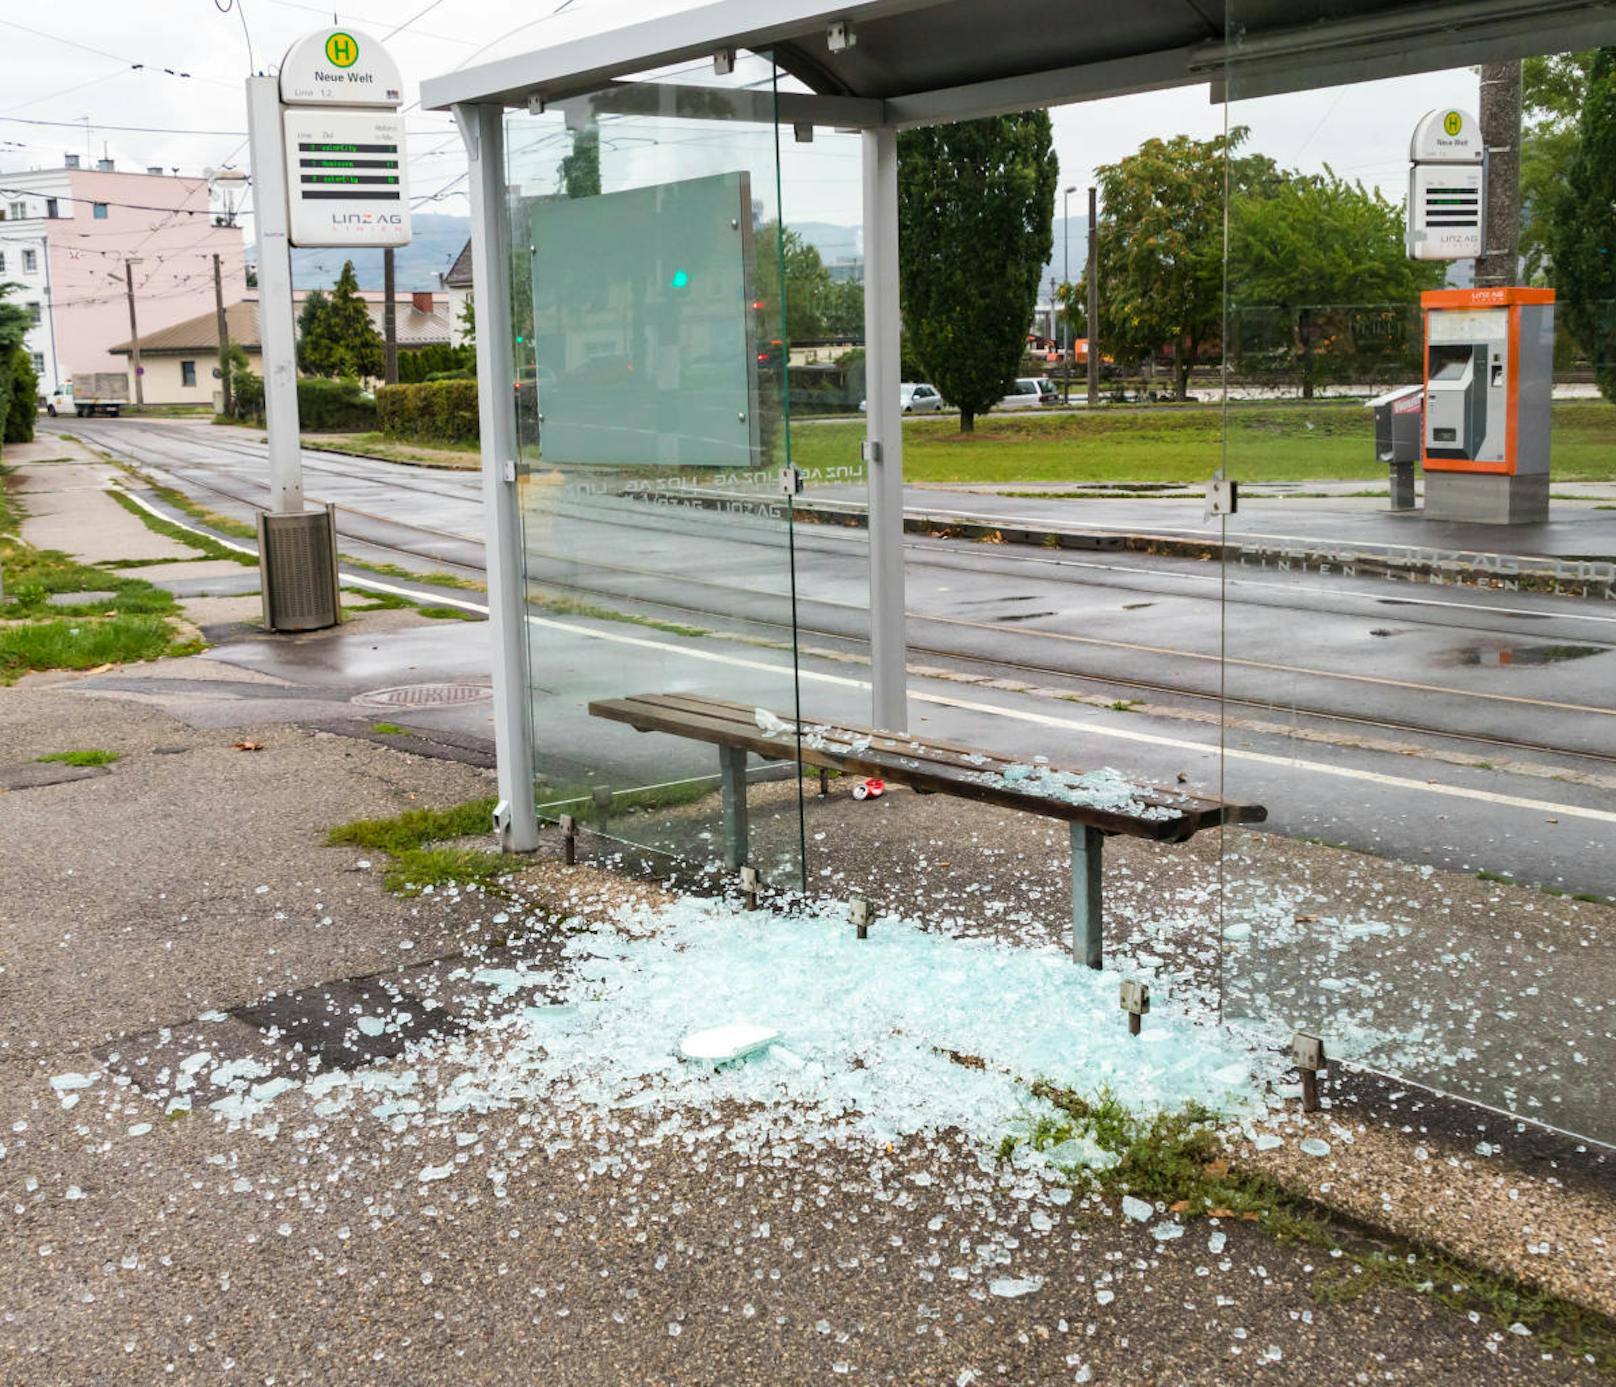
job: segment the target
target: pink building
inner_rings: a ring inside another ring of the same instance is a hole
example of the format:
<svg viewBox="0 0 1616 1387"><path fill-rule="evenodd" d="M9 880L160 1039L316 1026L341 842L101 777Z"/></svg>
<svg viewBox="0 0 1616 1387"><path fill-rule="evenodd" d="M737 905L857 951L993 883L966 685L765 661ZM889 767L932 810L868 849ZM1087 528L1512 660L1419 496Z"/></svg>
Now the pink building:
<svg viewBox="0 0 1616 1387"><path fill-rule="evenodd" d="M77 372L124 371L128 360L109 351L131 338L125 266L132 276L138 333L143 336L212 309L214 302L212 255L220 255L225 303L235 303L247 293L241 228L211 208L209 184L202 178L172 176L157 168L138 173L116 171L108 159L87 170L70 154L64 168L0 174L0 279L21 285L11 298L28 306L38 319L27 340L44 394Z"/></svg>

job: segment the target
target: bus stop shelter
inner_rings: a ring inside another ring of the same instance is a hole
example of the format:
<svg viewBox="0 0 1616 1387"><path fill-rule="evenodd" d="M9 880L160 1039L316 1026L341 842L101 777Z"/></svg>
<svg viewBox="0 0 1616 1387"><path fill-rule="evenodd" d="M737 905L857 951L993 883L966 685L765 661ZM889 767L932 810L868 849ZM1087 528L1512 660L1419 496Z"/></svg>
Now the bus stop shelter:
<svg viewBox="0 0 1616 1387"><path fill-rule="evenodd" d="M536 191L514 172L529 141L511 122L552 118L557 132L601 131L600 120L656 117L659 131L625 138L613 149L656 146L677 157L669 126L715 130L722 149L727 126L763 127L788 142L857 131L863 240L866 423L859 465L868 491L868 648L873 726L907 729L898 268L898 132L906 128L1204 83L1216 102L1513 58L1529 43L1539 51L1582 48L1609 38L1609 6L1585 0L1150 0L1124 7L1092 0L1057 5L1020 0L858 0L832 7L810 0L717 0L666 16L449 73L422 83L423 106L453 112L469 155L477 353L502 844L518 852L536 847L533 686L544 682L528 644L565 623L536 626L523 564L539 530L554 549L558 528L595 526L596 546L615 547L611 522L651 489L644 469L621 472L610 489L591 481L568 493L592 505L585 522L558 511L524 522L521 483L543 481L525 459L564 453L563 462L621 463L611 425L562 418L560 401L602 402L588 381L613 369L610 350L574 366L565 341L546 362L547 323L532 321L542 251L519 243L523 229L544 224L561 240L619 246L637 204L616 204L610 218L560 220L557 191ZM706 486L700 502L766 488L777 496L770 439L792 428L787 415L775 430L757 405L730 411L743 429L739 447L752 467L728 466L729 488ZM682 203L662 185L647 192L641 231L699 211L694 189ZM761 400L756 361L768 363L769 328L760 338L738 337L736 387ZM683 461L652 410L637 427L650 466ZM741 202L731 225L744 242L748 197L762 202L756 167L750 180L709 190ZM631 290L642 338L685 331ZM559 190L578 173L581 145L574 140L557 176ZM577 253L542 272L577 276L588 259ZM675 268L663 296L691 288L687 271ZM624 659L645 654L646 638L620 638ZM748 60L767 63L764 81L743 81ZM714 319L701 329L708 339L734 325ZM601 289L596 319L608 315L612 294ZM574 484L560 472L549 478L558 494ZM748 284L754 310L770 296ZM623 546L650 543L623 530ZM635 397L624 394L625 429ZM707 438L716 424L691 426Z"/></svg>

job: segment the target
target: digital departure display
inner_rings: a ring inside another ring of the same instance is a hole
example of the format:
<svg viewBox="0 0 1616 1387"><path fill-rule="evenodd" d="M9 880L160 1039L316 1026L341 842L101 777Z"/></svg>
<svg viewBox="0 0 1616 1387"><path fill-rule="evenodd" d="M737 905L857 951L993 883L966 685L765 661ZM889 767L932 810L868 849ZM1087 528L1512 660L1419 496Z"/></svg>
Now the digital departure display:
<svg viewBox="0 0 1616 1387"><path fill-rule="evenodd" d="M297 146L299 178L304 198L338 198L396 202L401 195L397 144L300 141Z"/></svg>

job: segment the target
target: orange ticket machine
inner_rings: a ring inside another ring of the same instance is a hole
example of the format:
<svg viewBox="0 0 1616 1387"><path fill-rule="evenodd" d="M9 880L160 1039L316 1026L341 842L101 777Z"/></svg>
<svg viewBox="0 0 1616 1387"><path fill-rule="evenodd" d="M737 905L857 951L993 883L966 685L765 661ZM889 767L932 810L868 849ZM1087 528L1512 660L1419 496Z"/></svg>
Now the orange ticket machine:
<svg viewBox="0 0 1616 1387"><path fill-rule="evenodd" d="M1533 524L1547 521L1550 462L1550 415L1554 330L1554 291L1547 288L1499 287L1427 291L1422 294L1425 349L1425 398L1422 459L1425 475L1425 519L1497 524Z"/></svg>

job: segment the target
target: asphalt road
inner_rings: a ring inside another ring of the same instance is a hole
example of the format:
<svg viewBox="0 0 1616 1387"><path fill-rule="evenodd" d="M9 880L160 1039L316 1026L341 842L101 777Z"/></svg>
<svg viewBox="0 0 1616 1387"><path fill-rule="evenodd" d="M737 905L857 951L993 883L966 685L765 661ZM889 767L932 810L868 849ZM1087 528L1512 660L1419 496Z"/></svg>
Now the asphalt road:
<svg viewBox="0 0 1616 1387"><path fill-rule="evenodd" d="M1270 807L1269 830L1348 844L1411 862L1504 873L1563 890L1615 895L1616 611L1610 604L1528 594L1439 589L1304 573L1251 571L1139 554L1085 556L911 537L906 552L914 730L1068 764L1112 764L1142 778L1188 783ZM532 487L526 529L531 571L551 605L534 611L535 720L558 775L586 772L620 783L652 783L710 772L705 750L602 725L582 712L587 699L675 686L791 709L790 637L794 596L804 714L867 718L865 532L799 524L792 569L784 526L764 514L692 508L581 491ZM478 476L308 451L304 484L309 500L337 503L344 553L416 567L479 573L481 510ZM56 426L139 465L215 510L246 517L266 493L261 435L183 421L67 420ZM697 636L599 619L599 609L701 629ZM1022 501L991 497L1000 513ZM446 662L478 658L461 647Z"/></svg>

